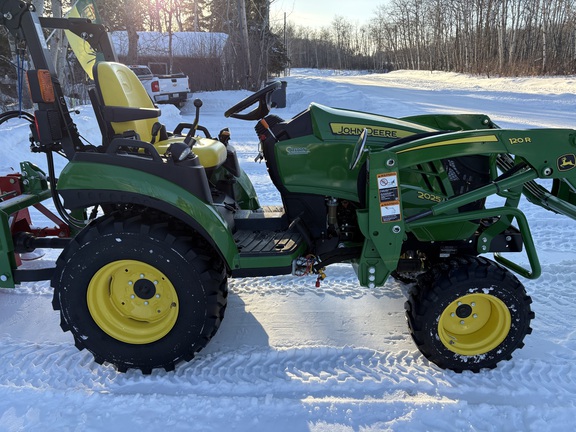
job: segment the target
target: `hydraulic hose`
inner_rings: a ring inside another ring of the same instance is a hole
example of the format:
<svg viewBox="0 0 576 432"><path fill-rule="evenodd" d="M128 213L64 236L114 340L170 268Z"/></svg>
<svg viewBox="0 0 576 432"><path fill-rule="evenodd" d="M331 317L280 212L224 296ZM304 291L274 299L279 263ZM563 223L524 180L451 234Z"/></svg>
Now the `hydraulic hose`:
<svg viewBox="0 0 576 432"><path fill-rule="evenodd" d="M48 168L50 181L50 187L51 193L56 210L65 223L79 229L83 228L86 224L85 222L72 217L68 214L60 201L56 188L56 179L54 165L54 159L51 151L46 151ZM15 118L22 118L34 124L35 117L31 114L24 111L12 110L0 114L0 125L9 120Z"/></svg>
<svg viewBox="0 0 576 432"><path fill-rule="evenodd" d="M13 110L11 111L7 111L1 114L0 115L0 124L1 124L11 119L16 118L22 118L30 122L30 123L34 123L35 119L33 115L29 113L24 111Z"/></svg>
<svg viewBox="0 0 576 432"><path fill-rule="evenodd" d="M56 209L58 213L65 223L75 228L81 229L85 227L86 225L85 221L78 220L69 215L64 207L61 202L56 189L56 178L54 166L54 160L51 150L46 152L47 157L47 161L49 174L51 195Z"/></svg>

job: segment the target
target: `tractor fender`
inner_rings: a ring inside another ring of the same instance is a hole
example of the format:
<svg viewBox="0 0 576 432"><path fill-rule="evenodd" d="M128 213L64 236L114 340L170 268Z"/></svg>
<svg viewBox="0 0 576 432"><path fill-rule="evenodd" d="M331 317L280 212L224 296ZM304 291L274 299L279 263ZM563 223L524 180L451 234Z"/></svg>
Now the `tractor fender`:
<svg viewBox="0 0 576 432"><path fill-rule="evenodd" d="M234 268L239 253L228 224L219 213L211 202L207 202L194 194L195 189L192 184L189 190L156 175L130 168L97 163L72 161L65 166L60 175L57 186L58 192L64 200L65 207L69 209L85 208L96 205L122 203L139 205L159 210L176 218L197 231L214 249L222 258L230 269Z"/></svg>

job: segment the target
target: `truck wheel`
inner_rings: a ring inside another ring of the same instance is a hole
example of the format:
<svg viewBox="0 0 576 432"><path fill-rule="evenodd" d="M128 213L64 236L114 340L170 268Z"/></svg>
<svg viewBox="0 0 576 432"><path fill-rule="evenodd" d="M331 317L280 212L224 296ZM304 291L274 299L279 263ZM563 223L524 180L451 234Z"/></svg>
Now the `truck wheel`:
<svg viewBox="0 0 576 432"><path fill-rule="evenodd" d="M122 372L130 368L140 369L144 373L150 373L155 368L173 369L178 362L191 360L208 342L217 330L223 318L226 305L227 283L225 268L221 260L204 251L192 241L191 237L172 231L167 223L147 224L139 217L123 220L113 216L107 216L97 221L78 235L63 252L58 261L52 284L54 290L53 309L60 310L62 330L72 332L78 349L88 349L98 363L109 362Z"/></svg>
<svg viewBox="0 0 576 432"><path fill-rule="evenodd" d="M530 322L534 315L530 307L532 300L527 294L523 286L511 272L489 260L479 257L467 257L452 260L434 267L420 277L417 285L406 303L406 312L411 334L417 346L425 357L440 367L460 372L466 370L477 372L484 368L493 368L502 360L509 360L515 350L522 347L524 337L531 333Z"/></svg>

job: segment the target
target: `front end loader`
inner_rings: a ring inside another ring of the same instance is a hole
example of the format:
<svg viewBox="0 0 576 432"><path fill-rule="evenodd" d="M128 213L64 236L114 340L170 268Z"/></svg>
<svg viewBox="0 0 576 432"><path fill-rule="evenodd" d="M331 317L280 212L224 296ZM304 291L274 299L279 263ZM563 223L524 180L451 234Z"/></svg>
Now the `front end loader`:
<svg viewBox="0 0 576 432"><path fill-rule="evenodd" d="M29 163L22 163L22 173L0 177L0 287L9 288L26 281L50 280L54 290L53 307L60 312L62 330L71 332L77 348L90 350L97 363L110 363L122 372L132 368L149 374L155 367L171 370L181 361L188 361L210 341L225 315L228 278L281 275L312 276L320 285L330 264L347 262L355 269L360 285L372 288L383 285L391 276L413 285L405 306L410 332L421 354L443 369L479 371L509 359L531 331L531 300L517 276L537 279L542 271L526 217L519 207L521 197L556 213L576 218L576 129L507 130L499 128L487 115L425 115L397 118L313 104L288 120L270 113L271 94L282 84L275 81L225 111L224 116L255 122L259 160L263 160L282 199L282 206L261 206L251 182L239 162L226 127L213 137L200 123L201 101L195 100L195 120L168 128L160 122L160 114L131 70L118 62L104 27L81 18L55 19L37 17L31 4L20 0L0 0L0 22L28 52L35 67L27 72L34 113L3 113L0 123L17 115L31 121L31 150L47 154L48 174ZM92 55L90 98L103 137L98 146L83 142L71 117L44 40L44 28L64 28L80 38ZM63 248L53 268L32 271L21 266L20 256L38 248ZM35 228L26 209L31 206L41 209L58 226L51 230ZM529 259L527 269L502 254L523 251ZM53 158L56 152L68 160L57 178ZM39 203L52 198L58 217ZM500 196L501 206L489 206L487 197Z"/></svg>

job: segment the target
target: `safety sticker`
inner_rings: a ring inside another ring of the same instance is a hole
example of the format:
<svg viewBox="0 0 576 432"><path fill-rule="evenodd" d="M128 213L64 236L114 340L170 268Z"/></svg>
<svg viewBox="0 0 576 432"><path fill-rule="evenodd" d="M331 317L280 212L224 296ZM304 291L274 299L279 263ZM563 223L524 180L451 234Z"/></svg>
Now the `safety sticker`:
<svg viewBox="0 0 576 432"><path fill-rule="evenodd" d="M378 186L382 223L398 221L401 220L401 213L399 192L398 177L396 173L384 173L377 175Z"/></svg>

